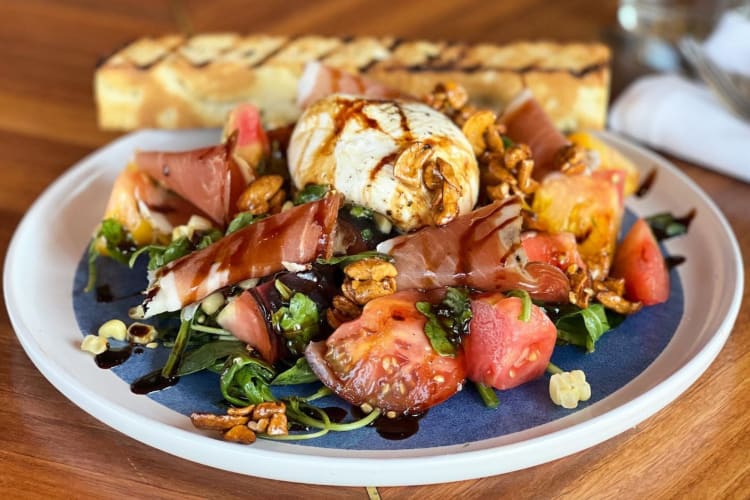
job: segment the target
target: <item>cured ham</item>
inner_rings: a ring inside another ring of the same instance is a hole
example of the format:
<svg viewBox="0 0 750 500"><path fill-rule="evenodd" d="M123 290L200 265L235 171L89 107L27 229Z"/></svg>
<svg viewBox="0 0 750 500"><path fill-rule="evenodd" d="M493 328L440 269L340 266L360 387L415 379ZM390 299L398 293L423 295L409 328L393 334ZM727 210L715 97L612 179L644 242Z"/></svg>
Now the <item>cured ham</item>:
<svg viewBox="0 0 750 500"><path fill-rule="evenodd" d="M526 144L530 147L534 161L533 178L541 181L548 174L556 170L555 158L562 147L566 146L569 142L564 135L560 133L538 102L528 91L524 91L515 98L508 106L499 121L506 126L506 133L513 141Z"/></svg>
<svg viewBox="0 0 750 500"><path fill-rule="evenodd" d="M526 290L534 299L556 302L568 300L569 280L559 269L541 262L528 263L520 238L522 221L520 198L513 197L486 206L460 217L442 227L425 228L415 233L394 238L378 245L378 251L392 255L398 270L397 283L398 289L430 289L448 286L466 286L488 291Z"/></svg>
<svg viewBox="0 0 750 500"><path fill-rule="evenodd" d="M415 303L430 299L426 294L411 290L375 299L369 302L358 319L341 325L327 340L309 344L305 356L312 370L324 384L345 400L357 406L367 403L374 408L401 413L420 412L447 399L460 389L467 371L460 351L453 357L439 355L432 347L424 331L426 317L416 309Z"/></svg>
<svg viewBox="0 0 750 500"><path fill-rule="evenodd" d="M236 202L247 184L241 169L232 158L233 141L224 144L183 152L140 151L136 153L134 161L140 168L163 185L185 198L208 215L213 221L222 226L228 223L236 211Z"/></svg>
<svg viewBox="0 0 750 500"><path fill-rule="evenodd" d="M103 218L117 220L130 234L137 246L160 242L168 241L174 226L187 223L192 214L199 214L197 209L191 204L155 183L147 174L132 164L126 167L115 180Z"/></svg>
<svg viewBox="0 0 750 500"><path fill-rule="evenodd" d="M448 117L422 103L368 99L336 95L317 101L305 111L294 129L288 151L289 174L298 189L312 183L332 185L352 202L369 208L388 217L397 228L407 232L427 225L444 224L461 214L468 213L476 203L479 189L479 171L473 149L461 131Z"/></svg>
<svg viewBox="0 0 750 500"><path fill-rule="evenodd" d="M306 64L298 85L297 104L300 108L304 109L314 102L330 95L338 93L354 95L363 97L380 99L411 98L408 94L386 86L362 76L356 75L322 64L316 60Z"/></svg>
<svg viewBox="0 0 750 500"><path fill-rule="evenodd" d="M174 311L199 300L216 290L247 279L264 277L285 269L285 264L302 264L310 262L319 257L330 257L333 247L333 232L342 198L341 194L333 194L321 200L308 203L269 217L231 233L212 245L178 259L155 271L142 306L145 318L169 311Z"/></svg>

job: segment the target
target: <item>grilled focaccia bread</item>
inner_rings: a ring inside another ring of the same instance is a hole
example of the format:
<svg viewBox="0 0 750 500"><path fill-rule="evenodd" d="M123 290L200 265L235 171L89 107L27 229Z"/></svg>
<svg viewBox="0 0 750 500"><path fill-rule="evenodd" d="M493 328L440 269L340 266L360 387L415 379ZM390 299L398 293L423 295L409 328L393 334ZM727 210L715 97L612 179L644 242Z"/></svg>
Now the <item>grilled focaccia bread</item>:
<svg viewBox="0 0 750 500"><path fill-rule="evenodd" d="M523 88L529 88L560 129L603 128L605 121L610 76L608 47L600 44L564 44L545 42L523 42L501 45L414 41L368 37L342 38L313 36L295 37L225 34L207 34L187 38L177 35L137 40L105 60L96 71L94 84L100 127L124 130L147 127L170 128L206 127L222 125L229 111L239 102L250 102L260 108L266 126L277 126L294 121L301 112L295 102L298 81L306 62L316 60L333 67L362 75L415 96L425 95L439 82L453 81L465 87L474 104L500 109Z"/></svg>

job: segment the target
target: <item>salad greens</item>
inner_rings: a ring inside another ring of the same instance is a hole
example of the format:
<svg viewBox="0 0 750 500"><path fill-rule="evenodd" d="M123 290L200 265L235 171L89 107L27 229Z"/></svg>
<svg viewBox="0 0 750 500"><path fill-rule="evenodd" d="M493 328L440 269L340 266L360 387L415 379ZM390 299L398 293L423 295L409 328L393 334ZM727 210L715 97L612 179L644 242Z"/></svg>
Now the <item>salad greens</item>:
<svg viewBox="0 0 750 500"><path fill-rule="evenodd" d="M621 315L606 311L601 304L595 303L584 309L573 307L564 309L554 322L558 332L558 339L564 342L585 348L589 353L594 351L596 342L607 332L615 327L625 318Z"/></svg>
<svg viewBox="0 0 750 500"><path fill-rule="evenodd" d="M293 355L302 355L306 346L319 333L319 314L315 302L302 293L296 292L289 298L288 305L283 306L272 314L272 325L286 340L286 346Z"/></svg>

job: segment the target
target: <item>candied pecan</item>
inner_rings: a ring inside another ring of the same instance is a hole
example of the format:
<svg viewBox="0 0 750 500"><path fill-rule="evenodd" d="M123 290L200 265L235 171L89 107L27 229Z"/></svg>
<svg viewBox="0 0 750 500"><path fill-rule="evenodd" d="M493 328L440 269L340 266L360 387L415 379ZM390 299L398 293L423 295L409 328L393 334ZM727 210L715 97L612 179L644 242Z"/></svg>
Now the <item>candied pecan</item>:
<svg viewBox="0 0 750 500"><path fill-rule="evenodd" d="M486 136L487 130L494 129L496 117L494 112L485 109L476 112L470 116L462 126L462 131L471 145L476 155L481 155L488 147Z"/></svg>
<svg viewBox="0 0 750 500"><path fill-rule="evenodd" d="M285 199L286 195L282 188L284 180L280 175L266 175L258 178L249 184L240 196L237 202L237 208L241 211L248 211L255 215L260 215L270 213L276 213L280 211Z"/></svg>
<svg viewBox="0 0 750 500"><path fill-rule="evenodd" d="M256 405L252 415L253 420L258 420L261 418L269 417L274 414L285 413L286 407L284 403L282 402L267 401Z"/></svg>
<svg viewBox="0 0 750 500"><path fill-rule="evenodd" d="M288 425L287 416L283 413L276 413L278 414L273 414L270 418L268 425L266 429L266 433L270 436L287 435L288 433Z"/></svg>
<svg viewBox="0 0 750 500"><path fill-rule="evenodd" d="M255 442L256 436L254 432L249 428L245 425L237 425L224 432L223 436L225 440L239 443L244 444L251 444Z"/></svg>
<svg viewBox="0 0 750 500"><path fill-rule="evenodd" d="M616 293L611 291L602 291L596 293L596 298L605 308L610 309L620 314L629 315L639 311L642 307L642 303L629 301Z"/></svg>
<svg viewBox="0 0 750 500"><path fill-rule="evenodd" d="M205 413L192 413L190 417L191 421L196 428L208 430L227 430L238 425L244 425L249 421L248 417L244 416L221 415Z"/></svg>
<svg viewBox="0 0 750 500"><path fill-rule="evenodd" d="M574 264L569 267L566 273L569 278L571 289L569 293L569 302L582 308L588 307L590 300L594 294L589 273L584 269L579 268Z"/></svg>

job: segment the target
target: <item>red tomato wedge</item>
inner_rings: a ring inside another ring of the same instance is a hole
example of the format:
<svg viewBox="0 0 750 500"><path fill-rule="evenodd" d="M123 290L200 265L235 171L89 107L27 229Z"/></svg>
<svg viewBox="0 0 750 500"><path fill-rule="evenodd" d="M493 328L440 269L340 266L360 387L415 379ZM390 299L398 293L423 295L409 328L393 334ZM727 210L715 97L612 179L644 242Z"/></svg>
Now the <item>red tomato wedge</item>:
<svg viewBox="0 0 750 500"><path fill-rule="evenodd" d="M230 332L238 339L253 347L266 362L274 363L280 359L283 349L278 335L269 329L264 310L250 291L245 291L227 304L216 319L219 325Z"/></svg>
<svg viewBox="0 0 750 500"><path fill-rule="evenodd" d="M616 251L611 274L616 277L625 278L625 295L629 300L642 302L645 306L666 302L669 296L670 287L669 274L665 262L653 233L645 220L639 219L628 232Z"/></svg>
<svg viewBox="0 0 750 500"><path fill-rule="evenodd" d="M246 103L236 106L229 115L222 133L222 142L229 142L234 133L234 147L232 152L233 157L244 171L245 180L249 182L256 177L256 168L264 158L270 154L270 144L268 136L262 126L260 112L255 106Z"/></svg>
<svg viewBox="0 0 750 500"><path fill-rule="evenodd" d="M531 316L527 323L519 319L522 311L522 300L514 297L507 298L500 294L488 294L471 301L473 317L470 324L470 334L462 341L467 367L467 375L469 379L502 390L512 388L541 376L547 367L556 341L557 331L553 323L539 307L532 305Z"/></svg>
<svg viewBox="0 0 750 500"><path fill-rule="evenodd" d="M416 302L428 300L428 295L415 291L406 291L369 301L358 319L341 325L326 341L311 343L304 354L312 369L324 384L345 400L355 405L368 404L375 408L402 413L420 412L447 399L459 390L467 372L460 352L454 357L443 357L436 353L424 332L426 318L415 307Z"/></svg>
<svg viewBox="0 0 750 500"><path fill-rule="evenodd" d="M554 266L564 271L568 269L571 264L574 264L580 268L585 268L585 265L579 253L575 236L571 233L566 232L554 234L538 232L527 232L521 235L522 246L530 262L543 262Z"/></svg>

